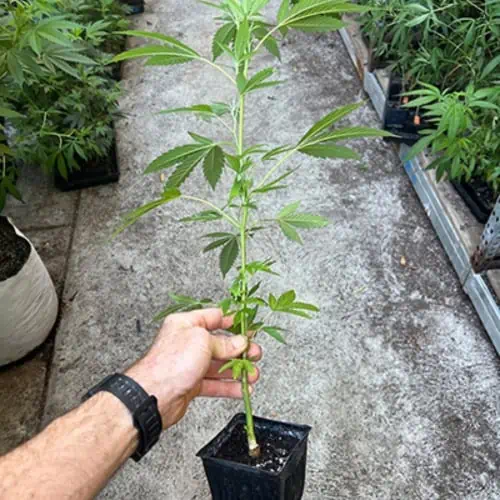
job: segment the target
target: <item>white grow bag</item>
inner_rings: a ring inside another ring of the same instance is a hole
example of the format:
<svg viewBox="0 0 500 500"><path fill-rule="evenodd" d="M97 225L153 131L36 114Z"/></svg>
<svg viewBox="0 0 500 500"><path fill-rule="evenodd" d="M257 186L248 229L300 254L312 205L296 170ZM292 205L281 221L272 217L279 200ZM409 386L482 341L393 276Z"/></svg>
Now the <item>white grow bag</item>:
<svg viewBox="0 0 500 500"><path fill-rule="evenodd" d="M9 221L18 235L29 243L31 248L30 256L20 271L14 276L0 282L0 366L18 360L40 345L48 336L56 321L58 312L58 298L52 281L45 266L30 241Z"/></svg>

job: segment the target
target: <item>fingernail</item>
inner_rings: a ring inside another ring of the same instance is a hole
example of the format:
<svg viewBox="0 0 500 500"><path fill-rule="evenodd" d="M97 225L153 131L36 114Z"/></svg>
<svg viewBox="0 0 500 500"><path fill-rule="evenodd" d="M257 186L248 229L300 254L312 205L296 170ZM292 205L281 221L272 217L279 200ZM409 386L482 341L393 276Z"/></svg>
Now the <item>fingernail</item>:
<svg viewBox="0 0 500 500"><path fill-rule="evenodd" d="M239 351L246 348L248 344L248 340L246 336L240 335L236 335L238 336L232 337L231 341L232 345L235 349Z"/></svg>

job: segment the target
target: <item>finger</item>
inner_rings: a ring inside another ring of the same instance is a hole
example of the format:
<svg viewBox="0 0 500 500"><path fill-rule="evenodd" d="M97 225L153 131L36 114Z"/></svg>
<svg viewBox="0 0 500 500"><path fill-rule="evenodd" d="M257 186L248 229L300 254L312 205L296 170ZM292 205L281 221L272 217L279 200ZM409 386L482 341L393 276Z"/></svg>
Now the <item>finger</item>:
<svg viewBox="0 0 500 500"><path fill-rule="evenodd" d="M219 369L223 366L224 362L217 361L213 361L210 367L205 376L206 380L207 379L233 380L233 374L231 369L226 370L219 374ZM249 383L255 383L259 380L260 376L260 370L255 366L256 370L253 375L249 375Z"/></svg>
<svg viewBox="0 0 500 500"><path fill-rule="evenodd" d="M230 336L224 335L211 335L210 340L210 346L212 353L212 359L225 360L236 359L246 350L249 342L247 337L243 335Z"/></svg>
<svg viewBox="0 0 500 500"><path fill-rule="evenodd" d="M243 397L242 393L241 384L238 382L211 380L206 379L202 381L199 396L204 397L230 398L235 399L240 399ZM253 386L249 387L251 394L253 391Z"/></svg>
<svg viewBox="0 0 500 500"><path fill-rule="evenodd" d="M178 326L183 327L200 327L210 331L221 329L226 329L231 327L233 323L233 318L230 316L224 316L221 309L212 308L210 309L205 309L182 313L173 314L167 317L167 321L174 323Z"/></svg>
<svg viewBox="0 0 500 500"><path fill-rule="evenodd" d="M253 361L260 361L262 358L262 350L261 346L257 344L252 342L248 351L248 358Z"/></svg>

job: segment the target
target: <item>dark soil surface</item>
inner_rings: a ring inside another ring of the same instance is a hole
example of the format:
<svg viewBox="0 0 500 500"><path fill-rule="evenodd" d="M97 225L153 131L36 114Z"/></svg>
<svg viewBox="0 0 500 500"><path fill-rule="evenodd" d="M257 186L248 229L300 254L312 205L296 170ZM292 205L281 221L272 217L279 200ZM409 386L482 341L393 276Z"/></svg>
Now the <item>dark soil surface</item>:
<svg viewBox="0 0 500 500"><path fill-rule="evenodd" d="M270 472L279 473L284 466L291 452L299 440L291 435L281 434L273 432L267 429L256 428L256 436L261 448L261 453L259 458L251 458L248 453L247 440L243 424L238 424L234 429L230 437L221 447L215 456L217 458L251 466Z"/></svg>
<svg viewBox="0 0 500 500"><path fill-rule="evenodd" d="M12 277L16 275L22 268L27 261L31 252L31 248L28 242L24 239L18 236L6 217L0 217L0 282Z"/></svg>

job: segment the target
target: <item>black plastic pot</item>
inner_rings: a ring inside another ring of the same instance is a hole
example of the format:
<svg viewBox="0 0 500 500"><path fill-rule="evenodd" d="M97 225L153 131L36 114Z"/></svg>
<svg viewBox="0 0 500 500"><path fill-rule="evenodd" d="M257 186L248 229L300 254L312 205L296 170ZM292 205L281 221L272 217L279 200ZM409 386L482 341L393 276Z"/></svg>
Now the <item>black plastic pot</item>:
<svg viewBox="0 0 500 500"><path fill-rule="evenodd" d="M277 472L269 472L256 467L216 457L224 444L233 438L235 429L244 425L245 421L244 413L239 413L230 422L214 439L198 452L197 456L202 458L212 494L213 500L301 500L305 484L307 453L307 442L311 426L291 424L255 417L255 426L257 441L262 433L296 439L296 442L284 461L282 469Z"/></svg>
<svg viewBox="0 0 500 500"><path fill-rule="evenodd" d="M422 118L420 124L415 124L416 109L402 107L401 99L401 95L404 91L403 82L399 76L391 75L384 113L384 129L396 135L397 137L386 138L386 140L411 145L418 141L421 137L419 131L430 127L429 123L425 122Z"/></svg>
<svg viewBox="0 0 500 500"><path fill-rule="evenodd" d="M469 182L451 181L453 186L460 195L478 221L483 224L487 222L491 213L495 206L496 196L487 183L479 179L474 179Z"/></svg>
<svg viewBox="0 0 500 500"><path fill-rule="evenodd" d="M116 147L114 144L108 156L95 159L88 163L81 165L80 170L73 170L68 173L68 179L64 179L56 170L55 179L55 184L58 189L65 192L118 182L120 178L120 172L116 152Z"/></svg>

